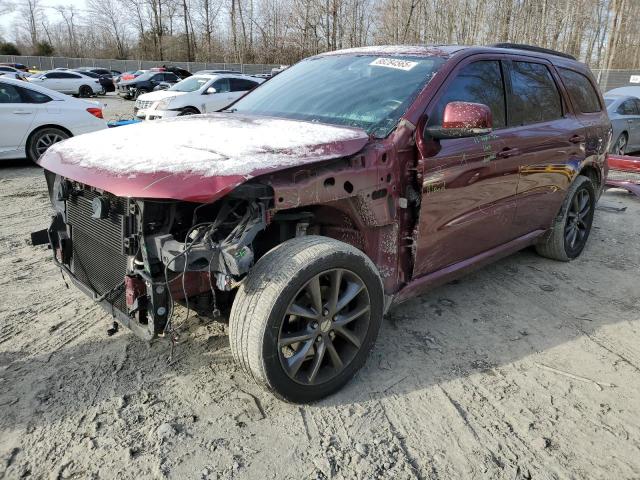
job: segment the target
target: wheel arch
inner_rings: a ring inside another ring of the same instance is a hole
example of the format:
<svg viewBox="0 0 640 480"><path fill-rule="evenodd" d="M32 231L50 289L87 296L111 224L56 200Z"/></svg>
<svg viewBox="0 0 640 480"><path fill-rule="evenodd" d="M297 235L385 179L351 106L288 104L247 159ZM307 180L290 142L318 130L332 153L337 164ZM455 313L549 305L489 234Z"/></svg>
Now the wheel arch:
<svg viewBox="0 0 640 480"><path fill-rule="evenodd" d="M60 125L54 124L43 124L45 125L40 125L32 130L27 137L24 145L25 153L28 157L28 148L31 141L34 135L40 131L49 128L55 128L61 130L66 133L71 137L75 135L67 128Z"/></svg>
<svg viewBox="0 0 640 480"><path fill-rule="evenodd" d="M600 169L595 166L591 164L589 164L582 167L578 173L578 175L581 175L585 176L591 180L594 186L595 191L598 192L601 188L603 184L602 174Z"/></svg>
<svg viewBox="0 0 640 480"><path fill-rule="evenodd" d="M201 114L202 112L196 107L189 105L182 108L181 111L188 110L192 110L196 112L198 113L196 114Z"/></svg>

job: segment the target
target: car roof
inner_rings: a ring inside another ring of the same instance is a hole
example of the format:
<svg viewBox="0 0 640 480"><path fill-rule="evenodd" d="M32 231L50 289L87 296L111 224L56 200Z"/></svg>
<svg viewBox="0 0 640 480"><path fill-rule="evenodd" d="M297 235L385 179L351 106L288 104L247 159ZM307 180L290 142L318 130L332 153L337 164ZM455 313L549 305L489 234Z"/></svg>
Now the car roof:
<svg viewBox="0 0 640 480"><path fill-rule="evenodd" d="M0 76L0 81L25 88L40 92L56 99L62 99L73 98L42 86L36 85L32 83L8 77Z"/></svg>
<svg viewBox="0 0 640 480"><path fill-rule="evenodd" d="M640 85L636 86L628 86L620 87L607 91L603 96L622 95L626 95L637 98L640 98Z"/></svg>
<svg viewBox="0 0 640 480"><path fill-rule="evenodd" d="M456 45L439 44L427 45L387 45L359 47L327 52L317 55L317 57L336 55L398 55L423 57L436 57L448 58L464 52L469 54L484 53L498 53L508 55L528 56L546 59L561 66L580 66L581 71L585 69L585 65L569 55L561 52L528 45L506 44L491 46Z"/></svg>

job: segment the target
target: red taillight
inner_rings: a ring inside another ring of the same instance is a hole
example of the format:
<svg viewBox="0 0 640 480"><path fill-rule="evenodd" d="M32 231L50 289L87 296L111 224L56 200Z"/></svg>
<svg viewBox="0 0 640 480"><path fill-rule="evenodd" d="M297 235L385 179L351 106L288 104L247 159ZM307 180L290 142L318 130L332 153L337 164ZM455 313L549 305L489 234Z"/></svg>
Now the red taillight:
<svg viewBox="0 0 640 480"><path fill-rule="evenodd" d="M86 108L87 112L100 119L103 119L103 115L102 110L101 108Z"/></svg>

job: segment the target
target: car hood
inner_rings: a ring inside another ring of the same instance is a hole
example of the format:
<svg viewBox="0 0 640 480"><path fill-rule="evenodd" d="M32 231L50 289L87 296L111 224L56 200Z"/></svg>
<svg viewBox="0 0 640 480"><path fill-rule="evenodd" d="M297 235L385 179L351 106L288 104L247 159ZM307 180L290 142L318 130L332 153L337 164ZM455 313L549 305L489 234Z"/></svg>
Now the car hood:
<svg viewBox="0 0 640 480"><path fill-rule="evenodd" d="M201 202L214 201L246 181L257 176L288 168L355 154L368 143L368 134L362 129L269 117L242 115L235 113L215 113L206 115L180 117L113 128L75 137L53 145L37 162L44 168L66 177L120 196L143 198L159 198Z"/></svg>
<svg viewBox="0 0 640 480"><path fill-rule="evenodd" d="M166 98L184 95L187 92L182 92L163 90L160 90L148 93L139 96L138 99L145 101L151 101L155 102Z"/></svg>

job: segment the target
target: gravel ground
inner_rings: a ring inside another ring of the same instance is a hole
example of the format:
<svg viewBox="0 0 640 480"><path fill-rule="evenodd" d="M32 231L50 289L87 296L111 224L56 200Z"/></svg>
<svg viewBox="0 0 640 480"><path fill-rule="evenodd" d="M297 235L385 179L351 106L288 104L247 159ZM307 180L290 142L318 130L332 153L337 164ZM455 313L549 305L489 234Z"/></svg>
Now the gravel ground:
<svg viewBox="0 0 640 480"><path fill-rule="evenodd" d="M126 100L120 97L115 92L111 92L104 96L98 97L91 99L97 101L103 104L103 115L106 121L117 120L121 118L125 118L130 119L133 115L133 110L135 101L131 100Z"/></svg>
<svg viewBox="0 0 640 480"><path fill-rule="evenodd" d="M48 225L50 212L41 170L21 161L0 165L0 267L3 271L0 313L0 478L61 478L320 479L577 478L628 479L640 477L640 248L640 200L622 192L605 193L600 205L626 207L626 211L598 210L591 239L581 259L570 263L555 263L527 250L390 310L366 367L339 393L314 405L298 406L282 403L258 388L232 363L227 337L227 324L192 317L171 365L166 364L169 348L164 339L147 345L122 328L113 338L105 335L111 318L73 287L67 289L46 248L28 246L28 233Z"/></svg>

